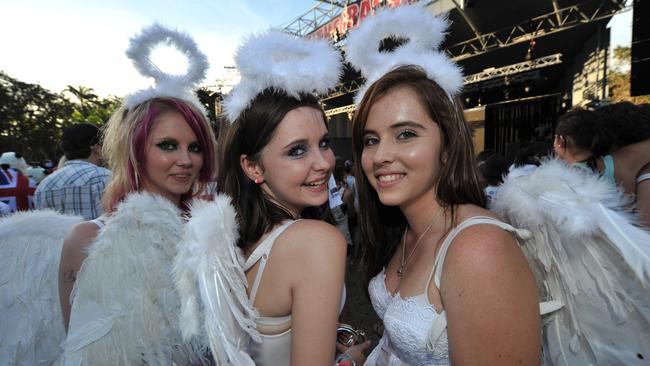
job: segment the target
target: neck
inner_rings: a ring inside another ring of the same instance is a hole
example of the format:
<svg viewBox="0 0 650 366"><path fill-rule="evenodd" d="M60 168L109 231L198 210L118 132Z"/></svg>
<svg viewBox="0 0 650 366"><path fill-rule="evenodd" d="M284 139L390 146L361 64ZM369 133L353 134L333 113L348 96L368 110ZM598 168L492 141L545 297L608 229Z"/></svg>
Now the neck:
<svg viewBox="0 0 650 366"><path fill-rule="evenodd" d="M410 205L407 207L400 207L407 221L409 229L416 237L419 237L429 226L442 208L438 203L433 196L429 199L425 200L423 199ZM438 219L430 229L430 231L439 231L445 224L445 220Z"/></svg>
<svg viewBox="0 0 650 366"><path fill-rule="evenodd" d="M568 150L565 159L568 163L573 164L577 162L585 161L586 160L591 157L592 154L588 151L580 151Z"/></svg>

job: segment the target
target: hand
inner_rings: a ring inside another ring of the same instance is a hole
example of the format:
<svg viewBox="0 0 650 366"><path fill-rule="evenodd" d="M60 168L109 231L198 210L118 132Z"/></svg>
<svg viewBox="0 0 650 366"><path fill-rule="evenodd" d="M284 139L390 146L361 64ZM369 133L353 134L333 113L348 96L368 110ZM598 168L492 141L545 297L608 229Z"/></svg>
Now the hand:
<svg viewBox="0 0 650 366"><path fill-rule="evenodd" d="M360 366L364 364L366 359L364 352L370 347L371 343L369 340L363 343L349 347L347 347L339 343L336 343L337 350L342 353L346 353L353 358L356 364Z"/></svg>

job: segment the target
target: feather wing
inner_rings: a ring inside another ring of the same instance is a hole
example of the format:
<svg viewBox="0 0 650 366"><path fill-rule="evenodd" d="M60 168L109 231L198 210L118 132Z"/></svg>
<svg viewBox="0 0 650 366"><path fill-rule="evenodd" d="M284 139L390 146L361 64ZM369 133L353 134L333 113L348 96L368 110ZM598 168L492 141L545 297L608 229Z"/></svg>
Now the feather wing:
<svg viewBox="0 0 650 366"><path fill-rule="evenodd" d="M68 336L64 345L65 350L64 359L66 365L134 365L139 364L160 365L201 363L204 349L197 345L182 341L178 319L180 308L180 298L175 290L172 275L172 262L181 238L183 224L180 212L173 204L164 198L147 193L130 194L107 221L104 229L89 248L88 255L79 272L73 293L73 302Z"/></svg>
<svg viewBox="0 0 650 366"><path fill-rule="evenodd" d="M238 236L235 210L230 204L230 198L224 195L215 197L214 202L195 201L192 206L192 217L186 227L185 236L174 266L177 287L184 301L181 308L181 322L185 339L200 334L206 334L211 351L218 365L254 365L253 361L245 351L251 338L260 342L255 326L254 319L257 315L249 302L246 291L246 280L243 268L243 257L236 244ZM200 318L204 322L203 330L199 331Z"/></svg>
<svg viewBox="0 0 650 366"><path fill-rule="evenodd" d="M626 209L630 201L614 186L596 176L570 167L560 161L552 160L546 162L530 175L506 180L491 207L513 225L533 232L532 238L520 243L535 274L542 300L557 300L563 304L563 308L543 318L544 331L543 337L546 362L553 365L623 364L627 365L642 364L650 357L650 294L648 290L648 277L650 266L650 233L635 226L635 219Z"/></svg>
<svg viewBox="0 0 650 366"><path fill-rule="evenodd" d="M0 359L4 363L14 365L52 365L64 351L59 346L65 337L65 332L58 294L58 273L61 249L66 235L73 225L82 221L81 217L63 215L50 210L19 212L0 220L0 343Z"/></svg>

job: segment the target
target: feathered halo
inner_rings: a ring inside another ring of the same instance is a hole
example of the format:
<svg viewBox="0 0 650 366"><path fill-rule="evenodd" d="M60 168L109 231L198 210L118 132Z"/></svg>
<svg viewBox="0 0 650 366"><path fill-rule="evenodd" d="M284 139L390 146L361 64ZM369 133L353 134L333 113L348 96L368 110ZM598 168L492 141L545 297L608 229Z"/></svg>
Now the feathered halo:
<svg viewBox="0 0 650 366"><path fill-rule="evenodd" d="M191 103L201 111L205 112L205 108L194 94L193 91L205 77L209 65L206 56L200 51L192 38L184 33L166 28L158 24L154 24L143 29L141 33L131 38L129 47L126 52L127 56L131 59L138 72L144 76L154 78L155 86L140 90L126 97L125 104L128 108L132 108L147 100L158 97L174 97ZM160 43L174 47L188 59L188 69L185 75L174 75L163 72L149 59L153 47Z"/></svg>
<svg viewBox="0 0 650 366"><path fill-rule="evenodd" d="M421 2L390 9L383 9L377 10L374 16L368 18L357 28L351 31L347 39L346 60L361 72L368 82L359 91L355 97L355 103L359 104L368 88L372 84L388 72L400 66L409 65L415 65L421 67L426 73L428 78L439 84L451 98L458 94L463 84L463 78L461 68L446 55L438 50L445 36L449 23L445 16L433 16ZM394 37L407 40L404 44L392 52L379 52L380 41L390 37Z"/></svg>
<svg viewBox="0 0 650 366"><path fill-rule="evenodd" d="M232 91L224 102L224 106L228 120L232 123L249 106L251 102L259 93L268 88L273 88L284 91L291 96L299 98L299 94L312 92L325 93L338 82L341 71L341 58L339 53L335 50L324 40L307 40L298 38L276 30L273 30L247 38L237 51L234 59L241 76L241 81Z"/></svg>

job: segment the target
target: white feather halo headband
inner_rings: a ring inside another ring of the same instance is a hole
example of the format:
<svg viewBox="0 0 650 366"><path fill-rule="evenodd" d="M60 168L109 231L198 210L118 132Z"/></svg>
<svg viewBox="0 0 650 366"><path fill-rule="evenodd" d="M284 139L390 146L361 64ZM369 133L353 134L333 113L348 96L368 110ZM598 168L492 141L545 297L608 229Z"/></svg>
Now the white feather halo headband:
<svg viewBox="0 0 650 366"><path fill-rule="evenodd" d="M248 37L238 50L235 56L235 62L241 76L241 81L224 100L224 108L228 119L232 124L249 105L257 95L267 88L272 88L285 91L288 95L298 98L300 93L325 93L339 81L342 66L340 54L335 50L324 40L309 40L298 38L276 30L272 30L261 34Z"/></svg>
<svg viewBox="0 0 650 366"><path fill-rule="evenodd" d="M155 82L154 86L136 92L127 96L124 104L130 109L145 101L158 97L174 97L191 103L205 114L205 109L194 93L194 89L198 87L199 83L204 80L209 65L206 56L198 49L197 45L191 37L184 33L166 28L158 24L154 24L145 28L137 35L131 38L129 47L126 52L127 56L131 59L138 72L144 76L153 78ZM188 59L188 69L185 75L174 75L163 72L149 59L153 47L160 43L174 47Z"/></svg>
<svg viewBox="0 0 650 366"><path fill-rule="evenodd" d="M463 77L461 68L446 55L438 49L446 34L449 23L445 16L434 16L428 11L423 3L410 4L391 9L383 9L377 10L374 16L366 18L359 27L351 31L347 38L346 49L346 60L360 71L367 81L355 97L355 103L359 104L370 85L390 71L400 66L413 65L421 67L426 73L428 78L436 82L452 98L460 92L463 84ZM379 52L380 41L389 37L396 37L407 41L393 52Z"/></svg>

